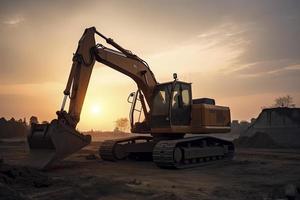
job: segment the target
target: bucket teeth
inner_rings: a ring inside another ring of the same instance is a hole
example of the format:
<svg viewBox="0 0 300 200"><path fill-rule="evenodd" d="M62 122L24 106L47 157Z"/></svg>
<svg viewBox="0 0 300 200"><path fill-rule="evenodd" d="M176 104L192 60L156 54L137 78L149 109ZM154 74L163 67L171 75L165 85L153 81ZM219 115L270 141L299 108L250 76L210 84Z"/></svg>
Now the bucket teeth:
<svg viewBox="0 0 300 200"><path fill-rule="evenodd" d="M91 136L81 134L76 130L61 123L57 120L53 120L50 124L35 124L32 126L31 133L27 139L30 149L30 153L27 165L29 165L36 168L43 169L49 168L55 161L61 160L78 151L87 145L91 143Z"/></svg>

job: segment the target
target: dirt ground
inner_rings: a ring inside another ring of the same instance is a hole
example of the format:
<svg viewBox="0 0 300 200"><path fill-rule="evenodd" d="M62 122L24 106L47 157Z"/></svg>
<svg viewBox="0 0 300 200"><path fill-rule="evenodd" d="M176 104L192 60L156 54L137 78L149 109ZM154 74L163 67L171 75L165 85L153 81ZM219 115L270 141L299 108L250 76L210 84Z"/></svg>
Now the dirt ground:
<svg viewBox="0 0 300 200"><path fill-rule="evenodd" d="M253 149L247 148L237 149L236 157L231 161L217 163L195 168L180 170L173 170L159 169L151 162L140 162L128 160L117 162L102 161L98 155L98 148L101 142L95 142L67 159L60 162L49 171L41 172L31 169L19 167L28 154L28 148L25 142L19 141L1 141L0 146L0 155L6 164L17 166L8 170L2 170L2 183L0 175L0 199L98 199L110 200L121 199L161 199L165 200L192 199L214 200L219 199L247 199L252 200L285 199L286 188L291 186L300 187L300 150L292 149ZM96 158L87 159L86 155L94 154Z"/></svg>

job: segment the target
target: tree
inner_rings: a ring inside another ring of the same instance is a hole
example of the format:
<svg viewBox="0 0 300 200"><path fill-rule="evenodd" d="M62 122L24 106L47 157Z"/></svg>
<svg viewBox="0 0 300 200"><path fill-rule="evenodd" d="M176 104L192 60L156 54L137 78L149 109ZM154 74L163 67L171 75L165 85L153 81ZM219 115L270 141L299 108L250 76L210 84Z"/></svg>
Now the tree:
<svg viewBox="0 0 300 200"><path fill-rule="evenodd" d="M119 131L126 132L128 130L129 126L129 120L126 118L120 118L115 121L116 128L115 126L115 131Z"/></svg>
<svg viewBox="0 0 300 200"><path fill-rule="evenodd" d="M31 116L30 119L30 125L33 123L37 124L38 122L38 118L35 116Z"/></svg>
<svg viewBox="0 0 300 200"><path fill-rule="evenodd" d="M293 104L293 99L290 95L286 95L286 96L279 97L275 99L275 102L274 107L295 107L295 104Z"/></svg>

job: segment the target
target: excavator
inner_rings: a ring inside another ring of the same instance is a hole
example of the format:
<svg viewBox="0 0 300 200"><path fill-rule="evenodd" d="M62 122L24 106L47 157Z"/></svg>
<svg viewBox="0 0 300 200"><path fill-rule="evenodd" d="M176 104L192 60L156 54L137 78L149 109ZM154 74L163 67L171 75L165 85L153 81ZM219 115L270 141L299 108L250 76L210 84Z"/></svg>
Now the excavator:
<svg viewBox="0 0 300 200"><path fill-rule="evenodd" d="M124 138L107 140L102 143L99 148L99 155L103 160L114 161L133 158L138 160L143 159L151 159L159 168L185 168L198 166L209 162L230 159L234 156L234 146L232 142L206 135L212 133L230 133L231 120L229 107L216 105L214 99L206 98L192 98L192 90L191 83L179 81L175 72L172 80L164 83L159 83L148 65L145 61L130 51L125 49L113 40L98 32L94 26L85 30L79 42L76 52L73 57L73 62L64 93L61 109L56 112L57 118L46 124L32 124L30 133L27 138L30 150L31 165L43 169L50 168L54 163L67 157L91 143L91 136L82 134L75 128L80 120L80 116L93 67L96 61L105 65L131 78L137 84L137 90L129 95L127 100L131 105L129 116L132 136ZM108 48L101 44L96 44L95 38L96 34L114 48ZM68 99L69 103L68 111L64 110ZM196 136L192 134L202 134Z"/></svg>

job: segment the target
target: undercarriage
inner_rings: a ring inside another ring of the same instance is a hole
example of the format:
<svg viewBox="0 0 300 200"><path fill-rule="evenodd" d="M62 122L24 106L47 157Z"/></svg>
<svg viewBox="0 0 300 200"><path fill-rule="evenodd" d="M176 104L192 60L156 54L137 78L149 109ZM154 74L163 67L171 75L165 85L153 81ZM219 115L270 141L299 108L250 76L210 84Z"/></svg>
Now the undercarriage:
<svg viewBox="0 0 300 200"><path fill-rule="evenodd" d="M185 138L175 139L147 136L134 136L125 138L104 141L99 149L99 154L103 160L111 161L115 161L127 159L144 160L152 160L159 168L177 168L177 169L194 167L222 160L229 160L233 158L234 154L234 146L232 142L213 137L205 136L187 137Z"/></svg>

